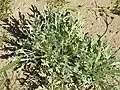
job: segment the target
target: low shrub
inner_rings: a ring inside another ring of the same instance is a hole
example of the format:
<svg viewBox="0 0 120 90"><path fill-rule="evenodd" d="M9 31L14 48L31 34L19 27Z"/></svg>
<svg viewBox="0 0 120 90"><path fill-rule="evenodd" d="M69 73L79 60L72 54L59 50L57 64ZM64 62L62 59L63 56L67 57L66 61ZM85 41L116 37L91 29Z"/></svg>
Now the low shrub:
<svg viewBox="0 0 120 90"><path fill-rule="evenodd" d="M120 0L116 0L116 1L112 9L111 10L112 13L118 15L120 15Z"/></svg>
<svg viewBox="0 0 120 90"><path fill-rule="evenodd" d="M115 61L116 62L120 61L120 59L116 59L114 56L114 52L110 47L108 43L99 39L99 37L95 39L94 39L85 32L83 27L84 23L84 22L80 15L77 12L76 14L68 10L66 10L62 12L53 10L48 8L42 13L40 13L36 7L32 6L33 7L29 9L32 11L32 14L28 14L30 19L26 19L24 15L19 14L21 19L17 20L13 17L11 17L11 21L6 21L6 23L10 26L8 27L3 27L7 30L16 38L14 40L8 41L6 39L7 46L6 44L6 49L8 49L10 57L19 57L20 61L14 69L18 71L18 72L22 70L22 76L18 79L21 84L22 88L26 90L91 90L89 89L98 90L113 90L118 88L117 81L115 79L119 74L119 69L117 69L112 65ZM111 83L113 79L115 82Z"/></svg>
<svg viewBox="0 0 120 90"><path fill-rule="evenodd" d="M0 20L4 20L5 19L8 18L9 14L8 12L10 10L10 0L0 0ZM0 49L3 48L4 44L3 44L5 39L9 39L9 36L5 30L1 29L1 27L0 27ZM1 25L0 25L1 26Z"/></svg>
<svg viewBox="0 0 120 90"><path fill-rule="evenodd" d="M6 19L9 15L8 10L10 10L10 0L0 0L0 20Z"/></svg>

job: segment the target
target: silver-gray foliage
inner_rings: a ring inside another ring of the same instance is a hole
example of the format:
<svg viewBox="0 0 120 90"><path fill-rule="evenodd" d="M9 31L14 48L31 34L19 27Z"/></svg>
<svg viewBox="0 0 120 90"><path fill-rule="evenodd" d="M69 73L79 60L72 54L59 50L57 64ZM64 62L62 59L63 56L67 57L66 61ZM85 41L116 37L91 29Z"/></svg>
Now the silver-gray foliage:
<svg viewBox="0 0 120 90"><path fill-rule="evenodd" d="M12 53L11 54L12 57L16 57L16 56L20 58L20 62L16 67L15 69L21 69L23 72L24 77L23 78L19 78L19 80L22 86L27 88L27 90L82 90L91 90L89 89L98 90L113 90L118 86L114 86L116 85L109 80L112 80L117 75L119 75L118 69L117 69L111 65L114 61L115 62L120 60L114 58L113 54L114 52L112 51L107 43L100 40L91 38L87 33L85 33L83 25L83 20L79 17L81 16L73 16L73 13L69 11L62 12L49 10L50 9L46 10L41 14L34 5L31 9L32 13L33 14L27 14L29 15L29 19L25 19L24 17L25 16L20 14L20 20L16 21L12 17L12 19L15 23L16 24L11 23L12 25L10 26L12 26L16 25L19 31L19 36L15 34L16 40L11 41L6 43L11 43L12 47L8 48Z"/></svg>

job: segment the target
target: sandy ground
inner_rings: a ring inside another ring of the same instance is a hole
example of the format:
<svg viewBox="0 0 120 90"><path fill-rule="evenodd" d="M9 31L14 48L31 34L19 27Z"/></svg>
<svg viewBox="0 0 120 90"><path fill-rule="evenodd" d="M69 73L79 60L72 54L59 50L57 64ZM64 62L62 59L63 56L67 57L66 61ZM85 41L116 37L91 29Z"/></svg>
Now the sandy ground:
<svg viewBox="0 0 120 90"><path fill-rule="evenodd" d="M100 34L100 35L104 33L105 29L105 23L101 20L99 19L101 18L97 12L97 14L99 18L96 20L96 18L95 13L91 10L87 10L90 9L95 8L95 5L94 0L67 0L71 3L69 5L74 8L77 8L78 4L79 5L83 6L79 9L77 9L82 11L82 14L85 19L86 23L85 22L86 29L84 29L92 35ZM107 13L111 16L115 18L114 19L112 23L110 24L108 32L105 34L105 38L111 43L114 49L118 49L119 46L120 48L120 16L115 15ZM11 6L12 6L13 15L17 17L18 15L18 11L20 11L24 13L28 12L29 10L30 5L32 4L37 6L39 10L43 10L45 6L45 2L47 1L43 0L12 0ZM98 5L104 7L110 7L114 4L110 3L114 1L113 0L96 0L97 4ZM118 57L120 57L120 51L115 55Z"/></svg>
<svg viewBox="0 0 120 90"><path fill-rule="evenodd" d="M70 1L69 7L70 6L74 8L77 8L77 10L82 11L82 15L85 20L85 30L91 35L95 36L96 34L100 34L100 36L103 32L104 34L105 28L105 24L99 15L99 13L97 13L97 14L99 18L97 20L96 17L95 12L90 9L95 8L93 0L67 0L69 1ZM19 11L25 14L30 11L29 9L31 4L37 6L39 10L43 10L45 6L45 2L47 1L43 0L11 0L11 9L13 14L17 19L18 17L18 13ZM114 19L112 23L111 23L107 32L105 35L105 39L109 41L112 45L112 46L114 49L118 49L120 46L120 16L115 15L108 13L110 16L114 17ZM111 2L113 1L111 0L96 0L98 5L101 6L105 7L112 6ZM0 68L3 67L6 61L5 59L0 59ZM120 59L120 50L118 53L117 51L116 57L119 57ZM0 50L0 55L3 54L4 54L4 52ZM78 8L79 5L83 6L80 8Z"/></svg>
<svg viewBox="0 0 120 90"><path fill-rule="evenodd" d="M81 11L81 13L83 17L85 20L85 30L90 34L94 36L97 34L102 35L104 33L105 29L105 24L99 15L99 14L97 11L97 16L100 18L96 19L96 16L94 11L91 10L96 7L95 6L94 0L67 0L70 2L69 6L73 8L77 8L78 11ZM45 6L46 0L11 0L11 10L13 14L17 19L18 17L18 12L21 12L25 14L30 11L29 9L31 5L35 5L39 8L38 9L42 11L43 10ZM112 23L111 23L107 32L105 35L106 40L108 40L112 45L112 46L115 50L119 48L120 46L120 16L114 15L109 13L107 14L111 16L115 18L114 19ZM114 0L96 0L97 4L98 5L103 7L107 7L110 6L110 7L114 4L110 3ZM120 59L120 51L118 51L116 55L116 57L119 57ZM3 54L3 51L0 51L0 55ZM83 6L80 8L78 8L79 5ZM1 63L5 61L3 59Z"/></svg>
<svg viewBox="0 0 120 90"><path fill-rule="evenodd" d="M83 17L85 20L85 30L90 34L94 36L97 34L102 35L104 33L105 29L105 24L99 15L98 11L97 14L97 16L100 18L96 19L96 16L94 11L91 10L96 7L95 6L94 0L67 0L70 2L69 6L73 8L77 8L78 11L81 11L81 13ZM42 11L43 10L45 6L46 0L11 0L11 10L13 14L17 19L18 17L18 12L21 12L25 14L30 11L29 9L31 5L35 5L39 8L38 9ZM112 45L112 46L115 50L119 48L120 46L120 16L115 15L108 13L108 15L114 17L114 19L112 23L111 23L107 32L105 35L105 39L109 41ZM114 4L110 3L114 0L96 0L97 4L98 5L103 7L107 7L110 6L110 7ZM120 59L120 51L118 51L116 55L116 57L119 57ZM0 51L0 55L3 54L3 51ZM78 8L79 5L83 6L80 8ZM0 60L3 62L0 62L0 63L4 62L4 60Z"/></svg>

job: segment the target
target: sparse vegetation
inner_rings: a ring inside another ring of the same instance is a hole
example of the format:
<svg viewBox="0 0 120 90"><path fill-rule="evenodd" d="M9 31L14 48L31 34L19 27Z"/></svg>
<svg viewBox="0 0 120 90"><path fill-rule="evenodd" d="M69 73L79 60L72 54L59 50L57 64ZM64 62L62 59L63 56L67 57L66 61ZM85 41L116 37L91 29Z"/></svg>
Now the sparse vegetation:
<svg viewBox="0 0 120 90"><path fill-rule="evenodd" d="M15 36L16 40L13 40L7 43L12 46L6 47L6 48L11 51L10 55L13 57L17 57L16 56L20 58L20 63L16 66L15 70L21 71L20 70L20 68L23 72L23 77L18 79L21 84L23 89L32 90L36 89L41 90L77 90L75 89L82 90L91 90L89 89L98 90L108 90L113 88L114 89L116 88L116 84L109 82L111 81L119 75L119 70L115 68L112 64L115 62L119 61L119 59L116 59L114 56L115 51L112 50L106 42L102 41L98 38L99 39L94 39L84 32L83 24L83 20L81 18L79 14L78 16L80 17L75 16L71 11L67 11L67 10L62 12L56 11L50 9L45 10L43 14L39 12L35 6L32 6L31 10L34 14L27 14L29 15L29 19L22 18L25 16L20 14L20 21L12 21L12 25L10 25L14 30L14 25L16 25L18 32L19 30L19 35Z"/></svg>
<svg viewBox="0 0 120 90"><path fill-rule="evenodd" d="M8 10L10 10L10 3L9 5L10 1L11 0L0 0L0 20L2 20L6 19L9 15Z"/></svg>
<svg viewBox="0 0 120 90"><path fill-rule="evenodd" d="M116 0L116 1L113 8L111 10L112 13L118 15L120 15L120 0Z"/></svg>
<svg viewBox="0 0 120 90"><path fill-rule="evenodd" d="M12 68L18 73L22 73L17 78L21 86L21 90L118 90L120 89L118 80L120 72L115 63L120 62L120 59L115 58L114 55L117 51L113 50L108 42L101 39L105 34L99 35L95 38L91 37L88 33L84 31L84 21L81 16L79 12L73 12L69 9L66 8L62 9L61 5L65 5L64 2L66 0L62 0L64 3L60 3L61 1L59 3L53 1L49 2L49 6L41 13L37 8L37 7L32 5L30 9L33 13L28 13L28 18L27 18L19 12L19 20L18 20L12 16L9 20L3 20L6 25L2 27L7 30L14 38L1 40L5 42L4 47L8 52L8 56L13 59L10 63L1 69L0 70L0 85L0 89L5 87L9 90L11 90L9 86L9 80L6 71ZM106 19L107 14L103 12L100 12L101 16L105 17L104 21L106 22L106 27L110 26ZM114 19L110 17L112 21Z"/></svg>
<svg viewBox="0 0 120 90"><path fill-rule="evenodd" d="M8 12L10 9L10 0L0 0L0 20L4 20L7 19L10 13ZM4 41L4 40L9 39L10 39L8 33L4 30L0 28L0 48L3 48L4 44L3 45ZM0 25L1 27L1 23Z"/></svg>
<svg viewBox="0 0 120 90"><path fill-rule="evenodd" d="M0 31L0 49L4 48L5 42L4 41L12 39L11 38L11 37L9 33L2 29Z"/></svg>

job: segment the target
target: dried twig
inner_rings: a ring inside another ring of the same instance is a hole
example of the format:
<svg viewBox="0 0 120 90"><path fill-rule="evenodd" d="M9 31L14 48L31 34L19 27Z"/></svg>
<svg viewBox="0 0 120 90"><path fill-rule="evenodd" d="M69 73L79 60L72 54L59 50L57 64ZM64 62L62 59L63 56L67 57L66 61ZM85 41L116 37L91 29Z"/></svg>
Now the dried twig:
<svg viewBox="0 0 120 90"><path fill-rule="evenodd" d="M97 5L97 2L95 0L91 0L94 2L96 8L100 8L100 9L98 10L101 10L100 15L101 16L103 21L104 21L106 27L104 33L101 35L97 35L99 36L99 40L101 40L102 36L103 38L107 32L109 28L109 26L112 22L114 18L115 17L111 17L111 21L109 22L108 23L109 16L106 12L101 6L101 8ZM97 14L97 12L100 12L95 10L93 10L95 14L97 20L99 18Z"/></svg>

